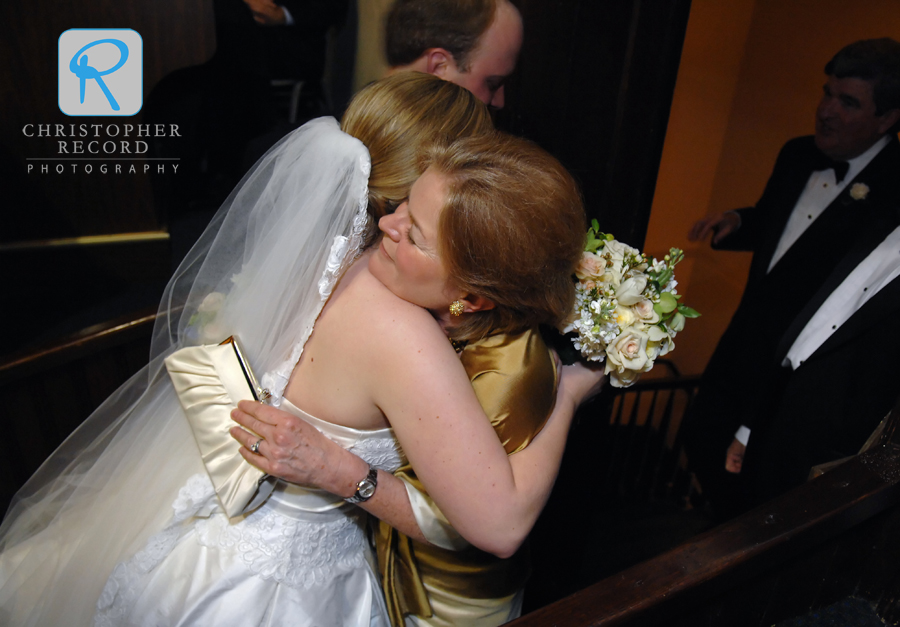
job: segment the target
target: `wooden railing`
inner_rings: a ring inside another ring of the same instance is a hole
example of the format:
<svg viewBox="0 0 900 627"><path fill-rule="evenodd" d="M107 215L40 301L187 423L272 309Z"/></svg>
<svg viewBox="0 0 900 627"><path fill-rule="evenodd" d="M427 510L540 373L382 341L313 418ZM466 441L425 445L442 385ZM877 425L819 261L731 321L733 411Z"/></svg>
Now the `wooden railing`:
<svg viewBox="0 0 900 627"><path fill-rule="evenodd" d="M155 309L92 327L52 345L8 357L0 363L0 423L5 426L6 434L0 441L0 513L4 512L13 495L56 448L83 420L125 381L148 362L150 338L156 316Z"/></svg>
<svg viewBox="0 0 900 627"><path fill-rule="evenodd" d="M768 503L655 558L628 569L510 623L516 627L641 625L695 625L722 626L767 625L815 610L853 594L867 600L890 625L900 621L900 403L891 414L880 442L872 449Z"/></svg>
<svg viewBox="0 0 900 627"><path fill-rule="evenodd" d="M555 625L768 625L854 593L873 602L885 620L900 620L900 427L900 412L896 408L879 446L770 503L645 562L629 568L517 620L512 625L531 627ZM4 504L52 451L101 402L146 362L155 314L146 314L92 328L59 344L0 362L0 418L9 431L0 441L0 498ZM575 521L571 511L586 511L585 502L602 514L606 499L616 495L686 506L693 490L681 447L681 418L693 399L698 381L692 376L640 382L631 389L609 393L581 416L569 446L582 463L600 461L598 474L588 484L580 475L562 487L563 534L551 535L556 556L590 545L590 517Z"/></svg>

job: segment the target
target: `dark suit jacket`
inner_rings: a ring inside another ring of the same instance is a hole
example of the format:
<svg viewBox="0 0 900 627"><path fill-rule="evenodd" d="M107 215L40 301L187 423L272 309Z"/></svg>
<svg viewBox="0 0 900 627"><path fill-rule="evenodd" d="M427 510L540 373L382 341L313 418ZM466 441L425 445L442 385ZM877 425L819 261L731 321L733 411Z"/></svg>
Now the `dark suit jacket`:
<svg viewBox="0 0 900 627"><path fill-rule="evenodd" d="M741 227L718 244L716 248L726 250L754 251L747 287L748 291L764 278L773 255L794 207L814 169L818 151L811 135L792 139L782 148L762 196L755 206L736 210L741 217ZM842 193L833 203L863 209L874 214L879 208L893 207L900 196L900 183L897 179L900 171L900 143L895 135L883 150L847 185ZM856 182L865 183L870 189L869 195L862 201L853 201L848 192Z"/></svg>
<svg viewBox="0 0 900 627"><path fill-rule="evenodd" d="M805 481L812 466L855 454L900 396L900 359L890 338L892 322L900 316L900 277L896 277L862 306L795 370L787 372L779 400L770 416L753 431L745 460L745 467L752 482L751 489L757 500L765 500ZM900 203L891 210L885 207L835 269L813 299L796 318L781 340L775 356L776 361L782 361L798 335L825 300L867 254L900 224Z"/></svg>
<svg viewBox="0 0 900 627"><path fill-rule="evenodd" d="M767 439L780 437L774 425L786 412L794 412L796 431L802 431L813 422L825 420L822 412L827 405L831 423L843 422L848 405L867 413L879 413L883 403L881 391L872 397L872 405L858 405L858 396L849 389L862 383L858 380L870 376L871 388L879 387L893 371L888 360L879 357L877 371L865 367L866 373L848 373L849 364L839 366L831 347L855 345L857 332L877 334L856 321L864 319L897 288L897 281L854 316L795 373L780 366L785 352L824 299L890 230L888 226L900 202L900 144L895 137L853 181L768 273L768 267L788 219L813 170L817 155L812 136L790 140L782 149L763 195L755 207L739 210L743 222L740 229L722 242L721 248L754 251L745 293L705 372L688 433L688 444L694 465L721 469L725 450L741 423L753 429L744 470L752 476L759 453L768 449ZM848 193L855 182L865 183L871 189L865 200L853 200ZM842 440L849 447L862 445L864 426L853 437ZM806 461L796 460L794 478ZM831 399L820 403L808 400L812 396ZM826 214L841 221L832 221L828 232ZM829 433L846 433L843 429L828 428ZM882 330L881 346L889 341ZM883 392L893 399L898 394Z"/></svg>

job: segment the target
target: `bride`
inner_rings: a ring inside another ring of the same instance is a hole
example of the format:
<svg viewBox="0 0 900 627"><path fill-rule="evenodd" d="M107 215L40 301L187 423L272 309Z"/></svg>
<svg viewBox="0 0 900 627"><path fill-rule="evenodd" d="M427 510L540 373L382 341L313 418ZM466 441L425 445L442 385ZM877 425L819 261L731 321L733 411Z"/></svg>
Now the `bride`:
<svg viewBox="0 0 900 627"><path fill-rule="evenodd" d="M384 610L357 515L338 498L281 483L263 507L229 521L221 510L161 360L178 348L195 343L210 343L237 331L248 357L279 405L310 421L380 470L391 471L401 463L398 439L426 486L459 530L502 552L506 536L517 541L515 525L533 515L535 494L547 490L547 479L535 470L535 459L559 453L574 400L587 393L586 385L565 399L560 417L544 428L551 433L509 461L477 403L463 369L434 319L421 307L461 301L470 314L492 306L450 285L433 239L444 223L433 200L443 192L442 174L426 172L401 216L418 224L394 258L383 249L359 257L367 227L369 158L364 146L326 119L304 125L267 154L234 192L173 278L164 296L150 364L118 391L50 458L18 496L3 525L0 564L0 619L6 624L96 624L384 624ZM303 352L321 312L323 326L316 326L316 354ZM291 376L299 361L306 374Z"/></svg>

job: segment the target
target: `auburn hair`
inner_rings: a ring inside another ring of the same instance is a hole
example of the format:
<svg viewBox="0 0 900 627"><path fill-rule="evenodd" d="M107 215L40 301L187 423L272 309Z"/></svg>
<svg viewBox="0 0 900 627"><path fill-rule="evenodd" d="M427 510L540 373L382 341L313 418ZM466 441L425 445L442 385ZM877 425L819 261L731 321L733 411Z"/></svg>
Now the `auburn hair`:
<svg viewBox="0 0 900 627"><path fill-rule="evenodd" d="M484 297L493 302L495 308L464 315L449 332L455 340L477 340L493 333L517 331L540 324L556 324L570 313L574 303L574 270L582 255L586 228L586 221L581 194L572 176L554 157L532 143L503 133L497 133L462 139L448 146L437 146L426 154L422 164L445 177L445 203L439 219L439 252L454 285L467 293Z"/></svg>

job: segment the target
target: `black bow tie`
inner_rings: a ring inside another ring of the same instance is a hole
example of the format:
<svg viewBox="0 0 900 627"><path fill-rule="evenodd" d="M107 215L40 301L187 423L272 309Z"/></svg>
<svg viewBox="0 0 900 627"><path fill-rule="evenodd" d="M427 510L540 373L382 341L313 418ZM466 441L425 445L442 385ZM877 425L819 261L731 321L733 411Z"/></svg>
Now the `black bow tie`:
<svg viewBox="0 0 900 627"><path fill-rule="evenodd" d="M839 184L844 180L849 168L849 163L845 161L839 161L831 158L823 153L819 152L812 170L819 171L830 169L834 170L836 182Z"/></svg>

